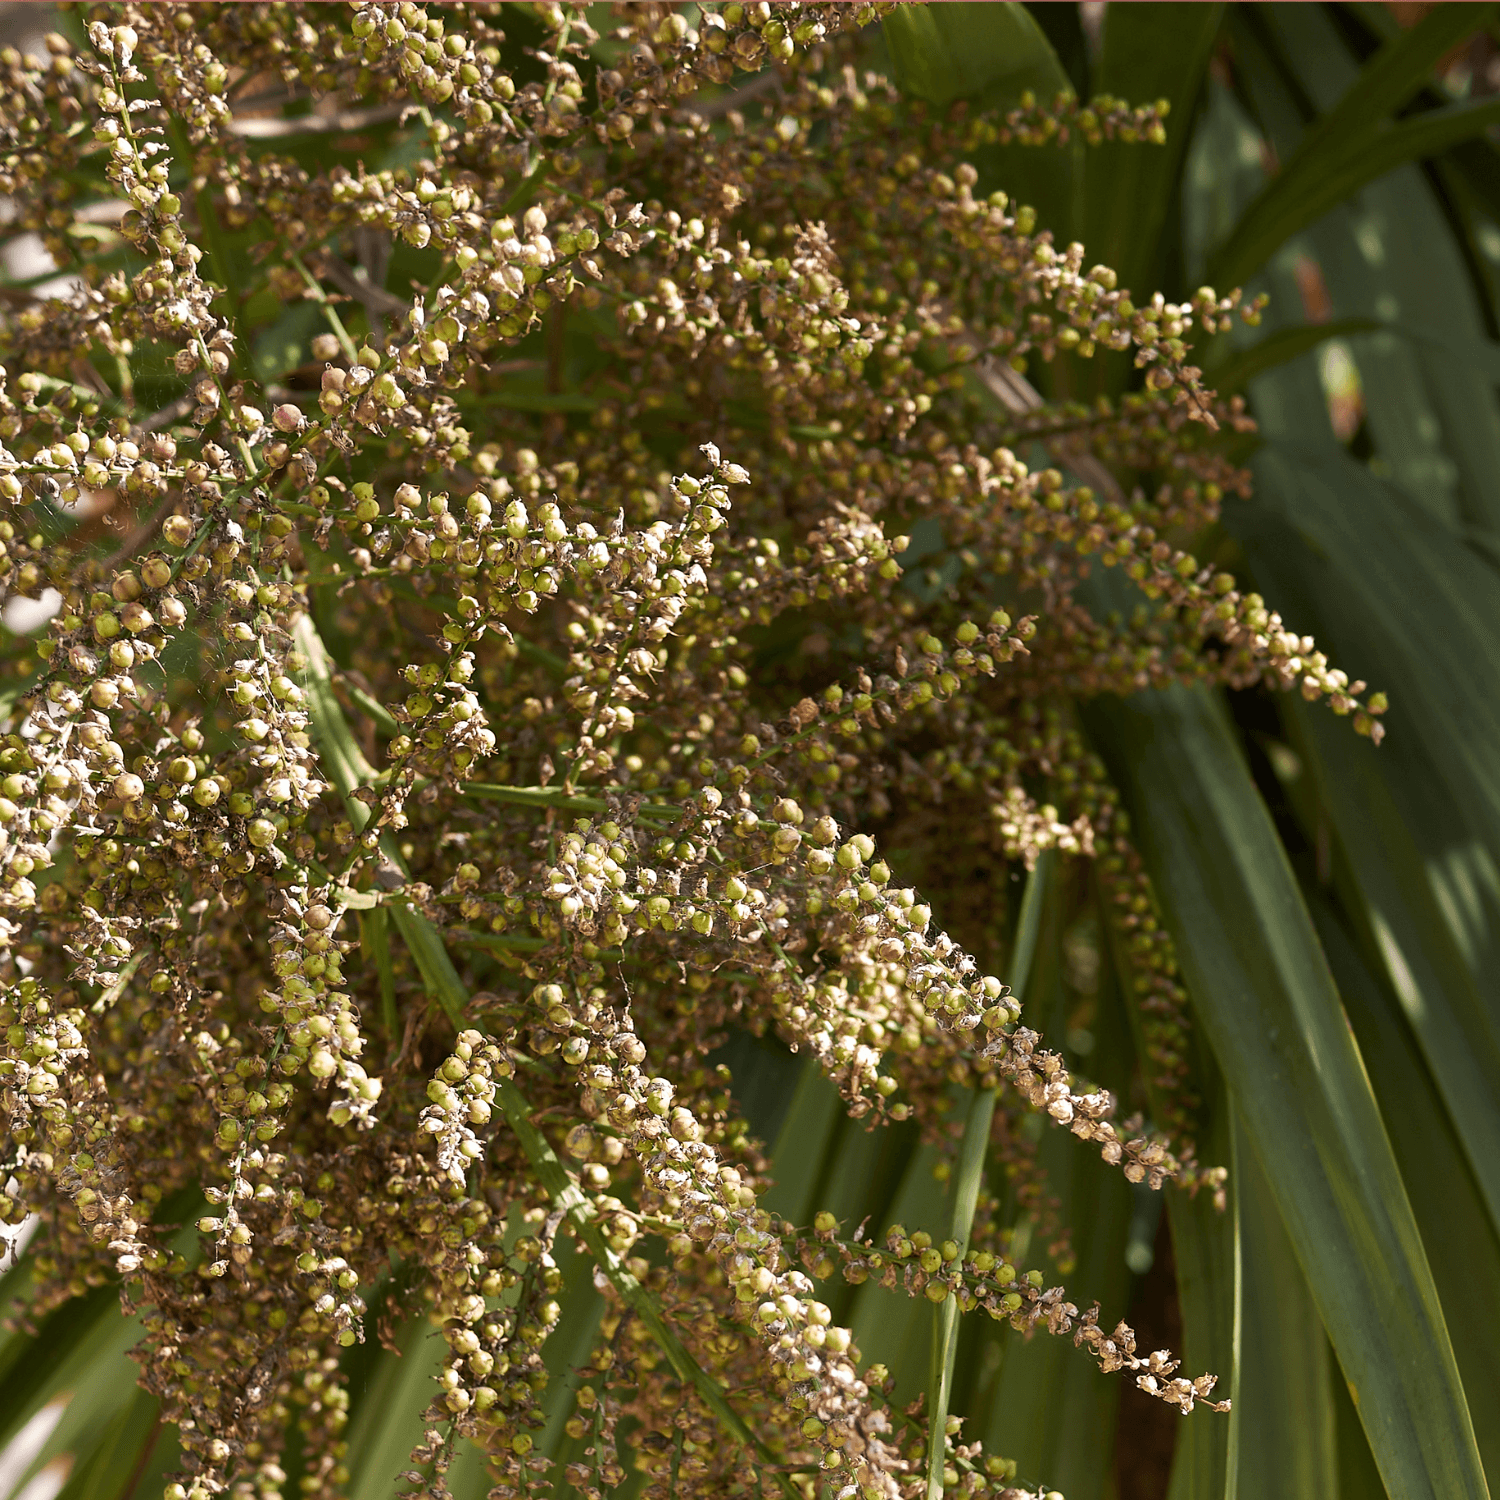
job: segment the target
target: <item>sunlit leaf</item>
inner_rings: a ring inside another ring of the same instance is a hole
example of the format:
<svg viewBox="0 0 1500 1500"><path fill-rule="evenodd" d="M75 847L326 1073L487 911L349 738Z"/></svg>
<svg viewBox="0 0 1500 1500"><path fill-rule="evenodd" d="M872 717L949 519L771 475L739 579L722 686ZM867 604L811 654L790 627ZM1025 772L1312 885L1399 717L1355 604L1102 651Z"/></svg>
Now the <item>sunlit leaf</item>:
<svg viewBox="0 0 1500 1500"><path fill-rule="evenodd" d="M1360 1411L1388 1488L1399 1496L1482 1496L1487 1494L1466 1402L1417 1224L1317 938L1273 828L1224 719L1205 693L1178 688L1122 701L1101 701L1089 721L1136 814L1134 827L1166 915L1198 1018L1220 1064L1341 1364L1358 1393Z"/></svg>

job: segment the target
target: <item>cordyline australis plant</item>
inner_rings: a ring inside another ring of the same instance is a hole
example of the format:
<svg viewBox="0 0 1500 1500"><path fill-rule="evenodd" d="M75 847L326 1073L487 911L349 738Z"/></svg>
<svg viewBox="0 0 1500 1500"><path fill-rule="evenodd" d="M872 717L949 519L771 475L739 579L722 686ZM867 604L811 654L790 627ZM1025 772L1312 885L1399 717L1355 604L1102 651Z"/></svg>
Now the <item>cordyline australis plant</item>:
<svg viewBox="0 0 1500 1500"><path fill-rule="evenodd" d="M860 61L873 6L621 7L601 35L598 8L155 6L86 13L87 46L52 37L44 61L3 54L4 192L79 288L6 317L0 412L1 575L9 596L61 596L40 634L7 639L2 799L5 1220L40 1219L23 1322L111 1278L146 1329L134 1357L183 1449L169 1497L279 1495L293 1444L305 1495L336 1496L347 1482L345 1348L423 1312L448 1347L409 1480L435 1496L459 1437L487 1454L496 1496L614 1490L633 1462L649 1494L1016 1495L1008 1462L967 1442L945 1403L957 1312L1057 1335L1186 1413L1215 1385L1014 1262L985 1150L1047 1221L1030 1115L1069 1132L1136 1183L1220 1192L1225 1170L1194 1152L1182 989L1117 794L1075 725L1080 698L1182 681L1300 688L1378 739L1381 707L1252 595L1176 546L1247 482L1214 437L1249 422L1202 386L1187 341L1256 309L1206 288L1182 306L1136 296L999 190L980 196L967 155L995 141L1160 140L1162 110L1106 99L937 117L903 101ZM912 1121L952 1159L955 1208L943 1224L792 1223L761 1207L767 1164L703 1054L731 1026L772 1035L814 1059L861 1121ZM1116 1121L1113 1095L1071 1074L1022 1018L1021 995L1046 880L1097 880L1144 1012L1157 1118ZM867 1279L941 1305L927 1405L903 1410L818 1293ZM1020 907L996 890L961 947L870 832L932 846L956 872L1009 861L1030 873ZM1041 404L1021 371L1115 352L1135 360L1145 388L1114 405ZM283 154L225 101L281 79L309 101L335 146ZM551 1357L564 1255L608 1305L572 1370ZM914 523L937 520L961 567L934 587L902 561ZM537 1448L547 1390L573 1381L567 1463ZM359 130L400 114L406 146L390 166L364 161ZM1133 616L1106 615L1090 593L1108 569L1137 585ZM798 680L764 665L784 638L803 643ZM290 337L251 339L290 302Z"/></svg>

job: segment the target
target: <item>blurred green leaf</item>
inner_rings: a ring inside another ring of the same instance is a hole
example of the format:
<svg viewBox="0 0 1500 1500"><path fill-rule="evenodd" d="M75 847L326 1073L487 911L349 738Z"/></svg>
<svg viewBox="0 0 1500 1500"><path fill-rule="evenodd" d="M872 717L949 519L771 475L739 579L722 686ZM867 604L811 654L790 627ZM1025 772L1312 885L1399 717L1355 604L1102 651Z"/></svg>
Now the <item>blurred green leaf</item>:
<svg viewBox="0 0 1500 1500"><path fill-rule="evenodd" d="M1169 212L1179 192L1181 172L1192 133L1195 112L1220 24L1223 6L1206 3L1189 7L1146 1L1106 8L1096 91L1142 104L1164 97L1172 104L1164 147L1108 141L1089 150L1086 160L1087 188L1084 240L1090 259L1114 268L1122 285L1145 297L1157 285ZM1126 362L1111 362L1124 375Z"/></svg>
<svg viewBox="0 0 1500 1500"><path fill-rule="evenodd" d="M1032 90L1044 103L1070 88L1068 77L1041 28L1023 6L1010 0L993 3L965 3L930 6L901 6L885 17L883 27L898 85L903 91L941 107L984 94L986 103L1001 100L1013 106L1023 91Z"/></svg>
<svg viewBox="0 0 1500 1500"><path fill-rule="evenodd" d="M1320 1497L1336 1493L1337 1433L1331 1389L1328 1339L1266 1176L1236 1119L1232 1168L1233 1191L1238 1237L1239 1293L1237 1355L1231 1416L1234 1494Z"/></svg>
<svg viewBox="0 0 1500 1500"><path fill-rule="evenodd" d="M967 1255L975 1212L989 1150L998 1088L972 1089L955 1173L948 1238L958 1245L960 1256ZM927 1393L928 1421L928 1500L942 1500L946 1423L950 1409L958 1335L959 1312L955 1301L950 1297L935 1308L931 1364ZM1043 851L1027 875L1013 944L1007 982L1018 1003L1024 1006L1045 904L1057 900L1057 851Z"/></svg>
<svg viewBox="0 0 1500 1500"><path fill-rule="evenodd" d="M1244 210L1237 225L1210 262L1209 281L1227 287L1243 282L1288 238L1363 186L1404 162L1435 154L1481 131L1500 118L1500 101L1478 100L1435 110L1396 124L1385 118L1420 88L1440 58L1467 35L1487 24L1494 8L1487 6L1435 6L1418 26L1388 42L1335 107L1309 128L1293 155Z"/></svg>
<svg viewBox="0 0 1500 1500"><path fill-rule="evenodd" d="M1389 740L1378 751L1366 744L1337 744L1336 726L1305 716L1327 808L1349 855L1384 963L1442 1090L1496 1224L1500 1226L1500 1113L1495 1109L1493 1080L1500 1065L1500 996L1492 966L1500 945L1500 880L1494 865L1500 837L1500 578L1435 522L1415 513L1338 449L1310 451L1269 444L1256 457L1259 501L1227 511L1228 524L1245 543L1255 576L1280 596L1293 628L1318 629L1324 648L1393 697Z"/></svg>
<svg viewBox="0 0 1500 1500"><path fill-rule="evenodd" d="M96 1316L74 1325L73 1336L62 1341L59 1353L51 1360L27 1359L26 1374L32 1374L19 1420L25 1421L53 1400L66 1401L62 1413L36 1457L20 1477L21 1485L56 1459L68 1456L76 1466L93 1458L97 1444L110 1439L118 1419L144 1394L136 1387L137 1367L127 1354L145 1332L138 1319L121 1316L117 1289L109 1288L109 1299L99 1303ZM14 1424L5 1431L6 1438L14 1434Z"/></svg>
<svg viewBox="0 0 1500 1500"><path fill-rule="evenodd" d="M1433 1081L1412 1043L1411 1035L1393 991L1368 966L1326 900L1311 902L1319 934L1382 1109L1443 1305L1491 1490L1500 1482L1500 1242Z"/></svg>
<svg viewBox="0 0 1500 1500"><path fill-rule="evenodd" d="M1254 203L1227 246L1209 265L1209 279L1214 285L1227 287L1241 284L1285 241L1366 185L1405 163L1436 154L1500 122L1500 99L1483 99L1451 106L1390 127L1359 147L1356 154L1305 180L1255 211Z"/></svg>
<svg viewBox="0 0 1500 1500"><path fill-rule="evenodd" d="M1105 1500L1111 1478L1115 1428L1124 1374L1106 1375L1070 1340L1039 1331L1028 1340L1002 1325L980 1322L972 1335L982 1344L976 1383L967 1407L966 1436L982 1438L986 1449L1018 1462L1018 1481L1061 1491L1070 1500ZM1124 1257L1133 1214L1133 1196L1122 1175L1065 1133L1047 1130L1038 1155L1047 1172L1048 1191L1057 1196L1063 1218L1072 1225L1076 1262L1063 1277L1071 1301L1084 1308L1099 1300L1102 1322L1109 1327L1126 1315L1132 1278ZM1045 1258L1034 1250L1029 1260L1040 1265Z"/></svg>
<svg viewBox="0 0 1500 1500"><path fill-rule="evenodd" d="M562 1311L547 1343L547 1362L550 1378L542 1406L546 1424L537 1441L541 1450L555 1457L567 1440L564 1425L574 1409L575 1382L572 1373L585 1365L594 1342L605 1306L603 1297L596 1288L589 1263L569 1241L559 1239L554 1252L564 1285L558 1300Z"/></svg>
<svg viewBox="0 0 1500 1500"><path fill-rule="evenodd" d="M1338 1495L1353 1500L1385 1500L1386 1492L1348 1386L1336 1361L1330 1361L1330 1372L1337 1438Z"/></svg>
<svg viewBox="0 0 1500 1500"><path fill-rule="evenodd" d="M1215 1399L1234 1398L1239 1362L1241 1266L1237 1216L1233 1207L1216 1208L1211 1192L1202 1190L1192 1197L1168 1187L1166 1199L1175 1263L1178 1301L1183 1325L1182 1359L1189 1374L1212 1373L1219 1377ZM1235 1424L1220 1414L1200 1407L1182 1419L1176 1445L1167 1500L1222 1500L1233 1493L1230 1482ZM1232 1101L1212 1062L1199 1072L1208 1086L1209 1115L1197 1146L1204 1161L1228 1167L1233 1163Z"/></svg>
<svg viewBox="0 0 1500 1500"><path fill-rule="evenodd" d="M1464 1394L1420 1235L1373 1097L1305 907L1274 830L1226 722L1203 691L1176 688L1098 704L1089 710L1090 729L1135 810L1133 825L1164 911L1199 1020L1223 1070L1341 1363L1357 1390L1360 1410L1388 1488L1397 1497L1487 1496Z"/></svg>
<svg viewBox="0 0 1500 1500"><path fill-rule="evenodd" d="M79 1444L73 1468L55 1500L130 1500L134 1484L157 1437L158 1401L148 1393L136 1387L111 1420L95 1423ZM92 1452L88 1451L88 1441L92 1440Z"/></svg>
<svg viewBox="0 0 1500 1500"><path fill-rule="evenodd" d="M934 1309L924 1298L913 1298L903 1290L886 1290L872 1280L857 1288L848 1324L865 1359L885 1364L896 1378L895 1402L906 1405L924 1392L929 1372L930 1338ZM933 1174L942 1157L935 1146L922 1145L911 1155L894 1198L886 1211L869 1225L868 1237L878 1243L892 1223L903 1224L907 1230L926 1229L936 1237L947 1217L947 1191Z"/></svg>
<svg viewBox="0 0 1500 1500"><path fill-rule="evenodd" d="M1018 1462L1018 1481L1058 1489L1072 1500L1103 1500L1110 1482L1121 1375L1105 1375L1069 1340L1038 1332L1026 1339L1006 1326L971 1317L961 1336L974 1345L967 1359L969 1393L959 1408L969 1412L968 1436L981 1438L986 1449ZM1055 1255L1032 1214L1025 1212L1002 1176L992 1177L992 1189L1001 1199L1000 1221L1018 1226L1008 1254L1020 1270L1029 1265L1067 1286L1069 1299L1084 1308L1097 1300L1107 1327L1126 1314L1132 1277L1124 1257L1134 1213L1133 1193L1120 1172L1103 1164L1096 1152L1034 1114L1022 1126L1035 1127L1036 1159L1062 1220L1072 1226L1071 1259ZM1026 986L1026 1010L1033 1024L1045 1025L1064 1008L1062 957L1063 917L1061 900L1040 903L1038 931Z"/></svg>
<svg viewBox="0 0 1500 1500"><path fill-rule="evenodd" d="M1494 4L1484 4L1465 7L1432 7L1408 30L1394 32L1360 71L1358 78L1309 130L1297 154L1283 169L1283 178L1296 174L1311 175L1328 163L1363 147L1372 123L1382 120L1406 103L1426 83L1439 62L1463 40L1490 25L1498 12Z"/></svg>
<svg viewBox="0 0 1500 1500"><path fill-rule="evenodd" d="M0 1441L4 1442L76 1372L78 1351L100 1348L120 1322L118 1289L104 1285L66 1303L42 1319L35 1338L21 1331L8 1332L0 1349Z"/></svg>
<svg viewBox="0 0 1500 1500"><path fill-rule="evenodd" d="M355 1404L348 1432L351 1477L348 1489L349 1500L390 1500L399 1474L409 1466L410 1455L425 1429L421 1415L436 1392L438 1375L446 1347L441 1337L424 1316L412 1319L399 1338L401 1353L382 1349Z"/></svg>
<svg viewBox="0 0 1500 1500"><path fill-rule="evenodd" d="M1275 330L1249 347L1207 366L1206 375L1215 390L1223 394L1236 392L1261 375L1318 348L1331 339L1345 338L1363 332L1378 331L1382 326L1378 320L1366 318L1346 318L1323 324L1302 324Z"/></svg>
<svg viewBox="0 0 1500 1500"><path fill-rule="evenodd" d="M1391 173L1321 220L1308 235L1308 247L1318 262L1332 317L1375 316L1392 327L1349 341L1357 375L1365 432L1377 463L1408 495L1450 525L1500 526L1500 404L1495 397L1500 371L1493 344L1484 341L1483 279L1476 279L1479 247L1464 245L1462 223L1429 174L1409 165ZM1263 12L1290 78L1319 106L1331 103L1359 74L1352 52L1326 12L1316 7L1272 7Z"/></svg>
<svg viewBox="0 0 1500 1500"><path fill-rule="evenodd" d="M765 1207L782 1215L795 1225L806 1226L823 1205L816 1199L817 1184L831 1157L836 1161L838 1155L829 1149L837 1137L843 1107L837 1090L810 1058L801 1064L797 1086L784 1122L770 1155L774 1184L763 1199Z"/></svg>

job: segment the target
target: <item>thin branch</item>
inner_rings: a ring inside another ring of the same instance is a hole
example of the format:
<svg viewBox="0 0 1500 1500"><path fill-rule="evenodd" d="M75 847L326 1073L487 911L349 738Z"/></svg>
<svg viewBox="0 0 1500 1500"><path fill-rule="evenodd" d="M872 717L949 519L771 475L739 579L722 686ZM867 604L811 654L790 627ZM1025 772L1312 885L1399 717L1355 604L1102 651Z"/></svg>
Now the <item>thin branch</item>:
<svg viewBox="0 0 1500 1500"><path fill-rule="evenodd" d="M772 70L766 70L739 88L715 98L700 102L690 101L684 103L683 108L705 120L714 120L722 117L746 104L771 92L781 90L782 82L779 74Z"/></svg>
<svg viewBox="0 0 1500 1500"><path fill-rule="evenodd" d="M189 392L136 424L136 431L143 433L155 432L174 423L195 409L198 403L195 395Z"/></svg>
<svg viewBox="0 0 1500 1500"><path fill-rule="evenodd" d="M345 111L331 116L307 115L291 119L257 117L232 119L228 127L229 133L248 139L283 139L298 135L347 133L398 118L406 106L398 101L361 111Z"/></svg>
<svg viewBox="0 0 1500 1500"><path fill-rule="evenodd" d="M1040 408L1044 401L1027 379L1001 360L983 359L974 366L976 376L1001 405L1014 414L1025 415ZM1120 503L1123 497L1120 487L1108 469L1097 457L1058 437L1044 441L1044 446L1097 491L1113 503Z"/></svg>
<svg viewBox="0 0 1500 1500"><path fill-rule="evenodd" d="M401 317L409 315L411 308L408 302L378 286L336 256L324 253L319 262L322 274L340 290L358 301L370 312L382 315L394 314Z"/></svg>

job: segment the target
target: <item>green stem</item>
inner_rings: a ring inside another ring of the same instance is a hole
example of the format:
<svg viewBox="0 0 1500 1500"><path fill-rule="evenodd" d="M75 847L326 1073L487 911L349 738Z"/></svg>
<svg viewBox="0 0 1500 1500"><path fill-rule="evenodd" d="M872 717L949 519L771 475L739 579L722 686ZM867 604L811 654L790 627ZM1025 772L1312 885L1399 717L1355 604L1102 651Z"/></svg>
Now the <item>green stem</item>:
<svg viewBox="0 0 1500 1500"><path fill-rule="evenodd" d="M691 1385L731 1434L755 1452L764 1464L776 1461L730 1404L721 1387L695 1360L668 1325L653 1295L631 1274L605 1240L586 1196L566 1171L541 1130L532 1121L532 1106L512 1079L497 1078L495 1098L553 1206L563 1210L574 1231L610 1281L623 1302L639 1318L660 1347L680 1380ZM394 920L427 985L457 1030L471 1025L465 1014L469 998L435 927L412 907L393 905ZM783 1475L783 1487L792 1500L801 1500Z"/></svg>
<svg viewBox="0 0 1500 1500"><path fill-rule="evenodd" d="M402 728L378 700L353 684L346 682L347 689L354 702L375 724L384 733L391 737L395 737L402 732Z"/></svg>
<svg viewBox="0 0 1500 1500"><path fill-rule="evenodd" d="M756 1454L762 1464L774 1464L775 1457L730 1404L721 1385L699 1365L667 1323L654 1297L628 1270L605 1240L588 1199L565 1169L540 1129L532 1121L532 1106L511 1078L496 1079L496 1099L547 1196L563 1214L623 1301L651 1334L680 1380L692 1386L730 1434ZM305 673L310 714L323 765L344 798L351 820L363 828L371 811L351 796L354 790L374 775L353 739L333 691L327 654L310 616L303 615L294 628L294 637L309 660ZM466 1014L469 998L438 931L428 919L409 905L391 902L391 915L429 990L457 1031L472 1025ZM788 1500L801 1500L799 1493L784 1474L777 1475ZM400 865L399 852L392 848L386 852Z"/></svg>
<svg viewBox="0 0 1500 1500"><path fill-rule="evenodd" d="M288 252L288 262L302 276L311 296L319 305L338 341L341 349L352 366L358 362L358 351L342 320L321 285L295 252Z"/></svg>
<svg viewBox="0 0 1500 1500"><path fill-rule="evenodd" d="M375 964L378 980L382 1024L389 1040L395 1045L398 1023L395 1001L394 976L390 951L389 914L384 907L378 905L360 915L362 946L367 943Z"/></svg>
<svg viewBox="0 0 1500 1500"><path fill-rule="evenodd" d="M959 1309L951 1295L935 1308L928 1399L927 1500L943 1500L948 1416L957 1343ZM955 1178L955 1196L949 1236L957 1244L959 1260L967 1253L998 1094L996 1089L975 1090L970 1103ZM1050 850L1043 853L1026 880L1011 961L1010 988L1018 1003L1023 995L1033 964L1043 902L1056 852Z"/></svg>

